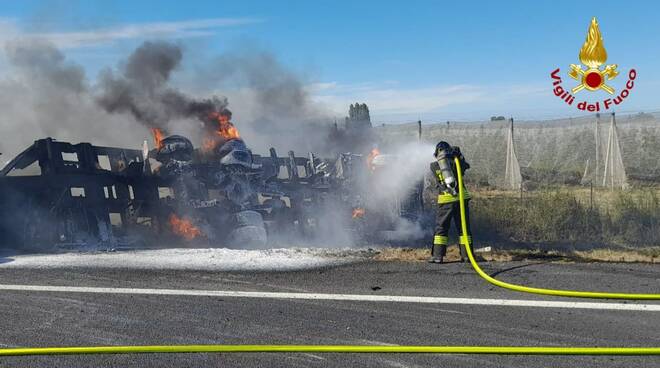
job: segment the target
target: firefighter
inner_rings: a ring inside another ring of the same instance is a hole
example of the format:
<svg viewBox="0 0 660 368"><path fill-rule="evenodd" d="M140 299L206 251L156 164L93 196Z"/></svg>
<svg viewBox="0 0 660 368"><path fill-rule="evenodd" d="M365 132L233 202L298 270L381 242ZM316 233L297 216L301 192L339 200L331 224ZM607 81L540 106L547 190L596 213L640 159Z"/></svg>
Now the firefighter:
<svg viewBox="0 0 660 368"><path fill-rule="evenodd" d="M458 157L463 173L470 167L460 151L460 147L450 146L447 142L441 141L436 146L434 154L436 160L430 164L430 168L434 176L438 192L434 236L429 263L443 263L443 259L446 253L450 224L453 220L454 224L460 235L459 240L459 246L461 262L465 262L467 256L465 248L465 244L472 239L469 222L469 213L468 206L470 195L464 187L464 197L466 201L465 211L467 226L467 234L462 234L459 197L458 192L457 171L454 159Z"/></svg>

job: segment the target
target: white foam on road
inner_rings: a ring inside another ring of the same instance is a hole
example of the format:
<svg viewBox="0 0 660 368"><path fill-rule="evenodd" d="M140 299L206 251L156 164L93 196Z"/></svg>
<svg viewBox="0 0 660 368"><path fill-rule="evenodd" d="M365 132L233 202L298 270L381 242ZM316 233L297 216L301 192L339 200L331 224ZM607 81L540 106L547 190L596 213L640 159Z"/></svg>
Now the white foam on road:
<svg viewBox="0 0 660 368"><path fill-rule="evenodd" d="M295 248L259 250L243 250L220 248L187 249L179 248L172 249L137 250L110 252L75 252L52 254L24 255L8 256L0 260L0 268L66 268L79 267L178 270L241 271L293 270L314 268L348 263L360 259L356 253L351 253L346 250L333 249Z"/></svg>
<svg viewBox="0 0 660 368"><path fill-rule="evenodd" d="M516 307L578 309L629 311L660 312L660 304L607 303L603 302L577 302L530 300L500 299L465 298L406 296L380 295L343 294L307 293L237 291L180 289L123 288L28 285L22 285L0 284L0 290L7 291L49 292L74 293L103 294L155 295L168 296L207 296L229 298L247 298L340 301L413 303L426 304L443 304Z"/></svg>

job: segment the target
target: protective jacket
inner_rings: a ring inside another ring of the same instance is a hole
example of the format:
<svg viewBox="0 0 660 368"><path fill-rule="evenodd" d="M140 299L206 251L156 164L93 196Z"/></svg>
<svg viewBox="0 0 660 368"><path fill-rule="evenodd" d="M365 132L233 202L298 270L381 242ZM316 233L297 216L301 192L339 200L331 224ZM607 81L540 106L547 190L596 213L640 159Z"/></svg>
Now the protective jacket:
<svg viewBox="0 0 660 368"><path fill-rule="evenodd" d="M430 165L431 172L436 180L436 186L438 189L437 203L440 204L459 202L458 188L448 188L445 183L445 179L440 168L440 166L437 161L433 161ZM462 154L459 151L459 159L463 173L464 172L471 167L464 158ZM453 159L448 161L455 179L457 176L457 171ZM464 191L465 199L471 198L470 194L464 186ZM454 189L455 194L452 194L452 189Z"/></svg>

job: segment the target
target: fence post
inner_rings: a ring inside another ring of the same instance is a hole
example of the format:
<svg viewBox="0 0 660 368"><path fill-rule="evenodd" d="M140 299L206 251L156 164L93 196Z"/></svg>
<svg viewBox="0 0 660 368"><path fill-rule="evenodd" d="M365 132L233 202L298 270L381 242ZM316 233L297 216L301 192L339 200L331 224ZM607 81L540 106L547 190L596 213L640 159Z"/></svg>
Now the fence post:
<svg viewBox="0 0 660 368"><path fill-rule="evenodd" d="M520 187L520 214L521 214L520 218L521 224L521 228L524 230L526 213L523 198L523 189L522 184L521 182L519 189Z"/></svg>

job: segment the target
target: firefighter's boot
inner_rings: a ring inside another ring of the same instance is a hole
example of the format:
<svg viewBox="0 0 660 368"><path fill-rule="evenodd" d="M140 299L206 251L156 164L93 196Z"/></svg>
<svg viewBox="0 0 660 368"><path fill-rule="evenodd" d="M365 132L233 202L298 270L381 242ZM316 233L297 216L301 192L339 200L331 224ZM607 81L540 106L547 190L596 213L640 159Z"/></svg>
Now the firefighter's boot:
<svg viewBox="0 0 660 368"><path fill-rule="evenodd" d="M429 263L443 263L443 259L446 252L446 245L442 245L434 244L432 248L431 256L428 260Z"/></svg>

